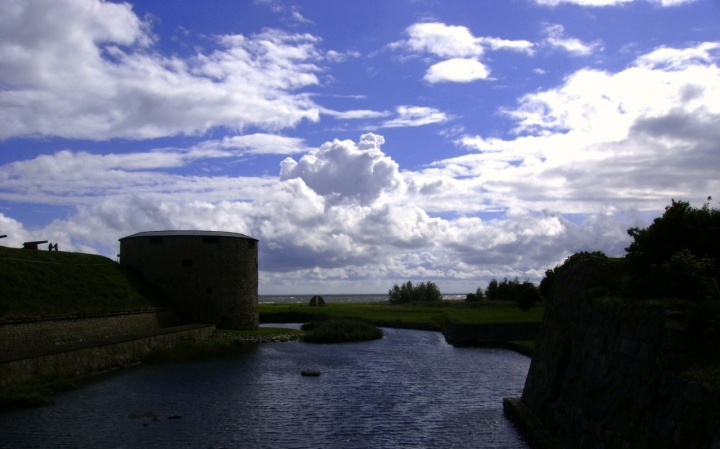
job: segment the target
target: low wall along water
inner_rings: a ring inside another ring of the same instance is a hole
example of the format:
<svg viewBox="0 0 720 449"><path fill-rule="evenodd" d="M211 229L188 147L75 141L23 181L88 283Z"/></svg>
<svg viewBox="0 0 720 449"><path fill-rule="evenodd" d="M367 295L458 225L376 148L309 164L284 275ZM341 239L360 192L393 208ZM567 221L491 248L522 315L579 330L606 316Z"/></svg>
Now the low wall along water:
<svg viewBox="0 0 720 449"><path fill-rule="evenodd" d="M5 354L13 352L86 341L123 335L149 330L165 328L180 324L175 314L171 309L140 312L120 313L88 317L65 317L35 320L8 322L0 323L0 354Z"/></svg>
<svg viewBox="0 0 720 449"><path fill-rule="evenodd" d="M81 343L76 343L0 355L0 387L5 388L47 377L64 376L71 378L91 375L138 364L156 350L170 347L182 343L208 340L215 330L215 325L199 324L151 330L138 333L113 337Z"/></svg>

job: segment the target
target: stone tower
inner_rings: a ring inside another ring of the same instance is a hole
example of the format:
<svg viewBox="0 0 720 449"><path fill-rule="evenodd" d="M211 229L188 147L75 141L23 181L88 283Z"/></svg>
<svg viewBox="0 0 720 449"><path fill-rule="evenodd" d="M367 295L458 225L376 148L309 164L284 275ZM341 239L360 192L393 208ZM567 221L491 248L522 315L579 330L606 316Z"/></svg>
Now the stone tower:
<svg viewBox="0 0 720 449"><path fill-rule="evenodd" d="M150 283L158 287L174 306L183 324L196 323L213 323L220 329L255 329L259 326L258 303L258 240L239 233L212 231L151 231L137 233L120 239L120 264L134 268Z"/></svg>

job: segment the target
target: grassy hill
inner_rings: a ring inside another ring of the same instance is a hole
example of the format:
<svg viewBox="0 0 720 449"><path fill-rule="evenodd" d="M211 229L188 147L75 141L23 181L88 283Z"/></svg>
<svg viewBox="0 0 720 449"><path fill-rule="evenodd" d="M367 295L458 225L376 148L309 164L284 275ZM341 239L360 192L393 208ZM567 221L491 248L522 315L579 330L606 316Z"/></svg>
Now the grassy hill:
<svg viewBox="0 0 720 449"><path fill-rule="evenodd" d="M150 286L135 272L119 265L108 258L96 255L67 252L55 252L9 248L0 246L0 321L65 316L80 316L130 311L138 311L170 306L158 291Z"/></svg>

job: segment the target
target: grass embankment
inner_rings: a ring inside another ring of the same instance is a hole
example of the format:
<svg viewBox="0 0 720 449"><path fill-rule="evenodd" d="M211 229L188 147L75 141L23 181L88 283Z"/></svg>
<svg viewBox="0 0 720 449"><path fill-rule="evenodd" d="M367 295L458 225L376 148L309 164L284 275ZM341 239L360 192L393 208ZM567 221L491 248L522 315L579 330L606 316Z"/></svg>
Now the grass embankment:
<svg viewBox="0 0 720 449"><path fill-rule="evenodd" d="M542 320L545 307L534 307L526 312L520 311L514 302L502 301L488 301L480 303L468 303L464 301L440 301L436 303L415 303L399 305L391 305L386 302L364 303L330 303L322 307L310 307L306 304L259 304L260 322L286 322L294 317L302 323L316 319L339 318L360 319L382 324L391 323L418 325L430 325L442 329L445 325L446 319L449 318L459 324L471 324L521 322L538 322Z"/></svg>
<svg viewBox="0 0 720 449"><path fill-rule="evenodd" d="M181 344L167 349L157 351L147 360L152 363L172 363L205 361L217 358L231 358L243 353L254 350L253 345L247 345L245 341L229 338L213 338L203 342ZM278 328L261 328L254 330L227 330L223 329L221 332L225 333L251 337L264 337L276 335L298 334L302 332L296 329Z"/></svg>
<svg viewBox="0 0 720 449"><path fill-rule="evenodd" d="M370 323L366 321L343 319L332 319L325 321L314 321L303 324L302 329L305 333L303 337L303 342L314 343L341 343L365 341L383 338L383 331Z"/></svg>
<svg viewBox="0 0 720 449"><path fill-rule="evenodd" d="M134 271L122 266L103 256L71 252L18 249L0 246L0 321L65 316L79 316L154 309L168 306L160 292L149 285Z"/></svg>
<svg viewBox="0 0 720 449"><path fill-rule="evenodd" d="M526 347L532 350L534 350L536 344L536 340L515 340L510 342L518 345Z"/></svg>
<svg viewBox="0 0 720 449"><path fill-rule="evenodd" d="M61 377L62 378L44 379L10 388L0 391L0 411L12 410L18 408L41 405L45 405L53 402L56 394L74 389L78 386L67 378Z"/></svg>

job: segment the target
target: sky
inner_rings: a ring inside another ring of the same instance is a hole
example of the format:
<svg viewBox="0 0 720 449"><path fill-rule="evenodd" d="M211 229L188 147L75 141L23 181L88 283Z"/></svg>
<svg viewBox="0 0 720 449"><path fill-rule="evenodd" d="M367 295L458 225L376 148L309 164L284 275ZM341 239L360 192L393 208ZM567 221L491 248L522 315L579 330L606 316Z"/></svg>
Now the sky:
<svg viewBox="0 0 720 449"><path fill-rule="evenodd" d="M676 198L700 207L709 196L720 198L720 0L363 0L231 0L197 1L0 0L0 236L0 246L21 247L24 241L51 240L62 250L96 253L116 259L120 237L151 230L213 230L237 232L259 239L260 294L383 293L398 282L434 281L444 293L473 292L494 277L539 281L545 272L576 251L603 251L610 256L622 256L630 241L627 228L648 226Z"/></svg>

